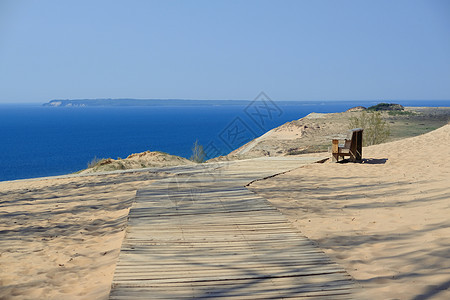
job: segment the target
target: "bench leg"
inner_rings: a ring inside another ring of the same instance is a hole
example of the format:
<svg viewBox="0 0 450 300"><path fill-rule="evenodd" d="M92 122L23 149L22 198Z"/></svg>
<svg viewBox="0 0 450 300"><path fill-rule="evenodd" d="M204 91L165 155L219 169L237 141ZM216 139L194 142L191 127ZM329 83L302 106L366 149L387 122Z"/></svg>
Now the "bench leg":
<svg viewBox="0 0 450 300"><path fill-rule="evenodd" d="M349 160L352 162L356 162L356 157L352 151L350 151L350 156Z"/></svg>
<svg viewBox="0 0 450 300"><path fill-rule="evenodd" d="M338 153L333 153L332 156L332 162L338 162L339 158L339 157Z"/></svg>
<svg viewBox="0 0 450 300"><path fill-rule="evenodd" d="M332 162L338 162L339 158L339 148L338 143L340 142L336 139L333 139L332 142Z"/></svg>
<svg viewBox="0 0 450 300"><path fill-rule="evenodd" d="M361 154L358 152L355 153L351 152L350 153L350 161L353 162L360 163L362 161Z"/></svg>

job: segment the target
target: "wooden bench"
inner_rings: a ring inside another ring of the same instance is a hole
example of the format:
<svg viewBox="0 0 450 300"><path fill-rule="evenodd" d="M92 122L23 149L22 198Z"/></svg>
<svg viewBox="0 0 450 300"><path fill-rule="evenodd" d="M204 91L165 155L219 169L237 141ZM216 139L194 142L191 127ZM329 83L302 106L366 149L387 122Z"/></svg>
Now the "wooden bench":
<svg viewBox="0 0 450 300"><path fill-rule="evenodd" d="M353 162L362 162L362 143L363 129L357 128L349 131L346 139L345 140L344 144L339 144L339 139L332 139L332 162L338 162L340 157L350 156L349 160Z"/></svg>

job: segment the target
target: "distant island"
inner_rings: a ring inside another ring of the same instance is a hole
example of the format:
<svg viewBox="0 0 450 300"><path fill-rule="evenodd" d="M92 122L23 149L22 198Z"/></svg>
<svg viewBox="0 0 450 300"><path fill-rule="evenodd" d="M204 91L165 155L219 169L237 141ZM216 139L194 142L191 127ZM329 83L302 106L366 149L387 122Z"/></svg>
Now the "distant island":
<svg viewBox="0 0 450 300"><path fill-rule="evenodd" d="M129 99L125 98L123 99L75 99L71 100L67 99L55 99L43 104L43 106L60 107L92 107L127 106L189 106L212 105L247 105L252 101L244 100L202 100L168 99Z"/></svg>
<svg viewBox="0 0 450 300"><path fill-rule="evenodd" d="M321 103L324 105L328 103L325 101L312 101L272 100L268 99L242 100L204 100L182 99L144 99L122 98L115 99L109 98L100 98L96 99L55 99L43 104L43 106L54 107L123 107L130 106L128 107L151 106L227 106L246 106L255 101L260 103L269 101L277 105L304 105ZM355 101L347 101L352 103Z"/></svg>

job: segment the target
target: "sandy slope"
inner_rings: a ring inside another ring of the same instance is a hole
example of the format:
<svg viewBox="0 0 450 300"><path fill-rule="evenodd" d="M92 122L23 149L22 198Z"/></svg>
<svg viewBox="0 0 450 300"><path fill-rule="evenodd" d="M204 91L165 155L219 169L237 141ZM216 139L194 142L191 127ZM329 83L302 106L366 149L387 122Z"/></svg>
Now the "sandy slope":
<svg viewBox="0 0 450 300"><path fill-rule="evenodd" d="M364 287L356 299L450 299L450 124L421 136L364 148L363 155L366 159L364 164L341 164L329 163L309 165L279 176L252 184L250 189L267 198L290 218L293 224L307 236L317 242L321 248L343 266Z"/></svg>
<svg viewBox="0 0 450 300"><path fill-rule="evenodd" d="M166 167L171 166L190 165L194 165L195 163L185 158L178 156L168 154L163 152L155 151L144 151L146 152L132 154L124 159L119 159L115 160L110 158L101 160L93 167L80 171L79 174L87 174L101 172L105 172L117 170L124 170L146 168L153 167Z"/></svg>
<svg viewBox="0 0 450 300"><path fill-rule="evenodd" d="M158 174L145 172L113 175L92 176L58 179L6 182L0 183L0 299L107 299L116 263L124 233L126 218L137 188L150 184L153 179L158 178Z"/></svg>

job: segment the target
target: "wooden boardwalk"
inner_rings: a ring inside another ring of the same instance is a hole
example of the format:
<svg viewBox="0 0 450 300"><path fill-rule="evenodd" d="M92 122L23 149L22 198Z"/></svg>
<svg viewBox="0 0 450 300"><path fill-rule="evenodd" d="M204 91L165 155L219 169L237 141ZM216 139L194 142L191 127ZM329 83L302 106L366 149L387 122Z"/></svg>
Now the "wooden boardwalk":
<svg viewBox="0 0 450 300"><path fill-rule="evenodd" d="M264 161L250 160L219 168L197 169L160 181L138 191L135 202L130 211L128 227L115 272L110 299L199 299L203 298L270 299L296 298L349 299L353 284L350 276L334 263L308 240L293 229L284 216L265 199L247 190L244 185L253 180L287 170L308 162L299 160L270 160Z"/></svg>

